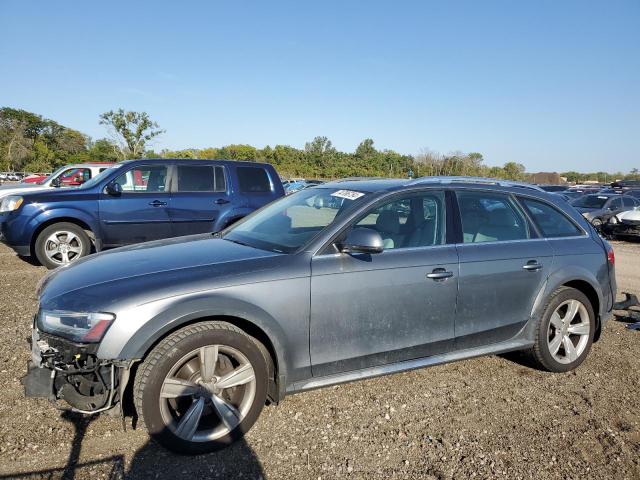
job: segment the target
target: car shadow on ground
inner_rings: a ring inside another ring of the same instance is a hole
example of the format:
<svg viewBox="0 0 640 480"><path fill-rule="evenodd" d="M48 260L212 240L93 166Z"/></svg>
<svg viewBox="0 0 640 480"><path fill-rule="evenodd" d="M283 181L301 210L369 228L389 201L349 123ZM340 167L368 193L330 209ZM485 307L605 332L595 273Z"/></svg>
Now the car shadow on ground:
<svg viewBox="0 0 640 480"><path fill-rule="evenodd" d="M164 478L178 478L197 479L201 478L222 479L240 478L257 480L265 478L261 463L252 449L243 438L219 452L195 456L177 455L163 448L150 439L135 453L127 468L125 456L121 454L90 461L80 462L82 444L89 426L98 417L66 412L61 413L61 418L74 426L74 436L71 448L66 464L61 467L0 475L0 479L24 479L39 478L69 480L100 476L109 480Z"/></svg>

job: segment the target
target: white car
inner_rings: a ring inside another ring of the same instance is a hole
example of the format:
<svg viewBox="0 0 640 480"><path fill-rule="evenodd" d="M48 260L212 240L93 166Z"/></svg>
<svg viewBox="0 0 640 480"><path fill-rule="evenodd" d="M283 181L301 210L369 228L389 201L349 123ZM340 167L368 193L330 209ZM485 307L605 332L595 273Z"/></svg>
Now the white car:
<svg viewBox="0 0 640 480"><path fill-rule="evenodd" d="M627 211L622 212L613 217L610 221L612 223L619 223L629 225L636 225L640 226L640 207L636 207L635 209Z"/></svg>
<svg viewBox="0 0 640 480"><path fill-rule="evenodd" d="M113 163L86 163L84 164L74 164L65 166L55 171L41 182L37 183L23 183L11 184L0 186L0 200L9 195L18 195L52 188L71 187L79 186L100 173L108 169L114 165Z"/></svg>

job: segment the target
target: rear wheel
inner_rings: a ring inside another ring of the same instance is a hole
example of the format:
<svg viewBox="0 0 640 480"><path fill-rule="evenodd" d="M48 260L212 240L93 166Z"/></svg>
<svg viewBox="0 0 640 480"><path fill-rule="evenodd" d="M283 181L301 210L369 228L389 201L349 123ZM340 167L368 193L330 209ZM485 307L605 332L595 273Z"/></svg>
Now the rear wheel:
<svg viewBox="0 0 640 480"><path fill-rule="evenodd" d="M53 269L74 262L87 255L91 252L91 241L88 236L82 228L72 223L62 222L47 226L38 236L35 245L35 254L40 263L49 269Z"/></svg>
<svg viewBox="0 0 640 480"><path fill-rule="evenodd" d="M137 412L142 418L151 436L168 449L181 453L195 454L215 451L230 444L244 435L257 419L266 401L268 375L267 361L255 340L236 327L225 322L212 321L191 325L177 331L160 342L142 364L136 376L134 394Z"/></svg>
<svg viewBox="0 0 640 480"><path fill-rule="evenodd" d="M576 289L568 287L561 287L552 294L539 321L536 337L536 342L532 350L532 357L539 367L552 372L566 372L574 369L581 364L589 353L593 341L595 330L595 315L590 301L583 293Z"/></svg>

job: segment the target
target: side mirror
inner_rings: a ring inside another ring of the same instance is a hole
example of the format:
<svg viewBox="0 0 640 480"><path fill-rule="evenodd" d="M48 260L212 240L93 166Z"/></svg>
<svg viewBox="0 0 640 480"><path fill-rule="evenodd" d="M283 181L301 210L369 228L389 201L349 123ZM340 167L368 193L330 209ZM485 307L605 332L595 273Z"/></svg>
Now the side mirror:
<svg viewBox="0 0 640 480"><path fill-rule="evenodd" d="M60 177L55 177L51 182L51 186L55 187L56 188L60 188L61 184L61 180Z"/></svg>
<svg viewBox="0 0 640 480"><path fill-rule="evenodd" d="M366 228L357 228L352 230L348 233L346 238L339 246L341 252L348 253L364 253L373 254L382 253L384 249L384 243L382 238L378 232L374 230Z"/></svg>
<svg viewBox="0 0 640 480"><path fill-rule="evenodd" d="M106 185L106 193L112 196L119 196L123 193L122 187L119 183L115 182L113 182Z"/></svg>

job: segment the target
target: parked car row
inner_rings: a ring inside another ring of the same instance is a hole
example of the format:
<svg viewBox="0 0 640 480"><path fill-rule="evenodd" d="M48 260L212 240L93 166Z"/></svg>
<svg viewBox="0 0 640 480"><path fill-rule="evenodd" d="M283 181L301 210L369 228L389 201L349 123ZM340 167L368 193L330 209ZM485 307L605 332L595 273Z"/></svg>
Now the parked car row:
<svg viewBox="0 0 640 480"><path fill-rule="evenodd" d="M17 172L0 172L0 182L9 181L14 182L21 181L26 175L25 173Z"/></svg>
<svg viewBox="0 0 640 480"><path fill-rule="evenodd" d="M611 230L608 225L609 221L615 224L620 223L617 217L621 213L637 210L640 206L640 182L633 181L613 182L610 186L590 185L580 185L568 187L561 185L540 185L542 189L565 199L572 205L601 233L605 235L612 235Z"/></svg>
<svg viewBox="0 0 640 480"><path fill-rule="evenodd" d="M259 163L218 161L153 159L128 161L113 165L94 164L78 165L55 172L41 184L19 184L0 187L0 239L23 257L35 256L40 263L51 269L76 261L94 251L171 237L219 231L264 205L285 194L277 173L271 165ZM77 188L51 188L67 185Z"/></svg>
<svg viewBox="0 0 640 480"><path fill-rule="evenodd" d="M283 185L285 190L285 194L289 195L298 191L308 188L323 184L324 182L320 180L310 179L294 179L287 181L283 181Z"/></svg>
<svg viewBox="0 0 640 480"><path fill-rule="evenodd" d="M65 401L77 411L92 414L131 403L153 437L172 450L192 454L221 449L242 437L253 426L266 402L276 403L296 392L475 357L524 350L539 368L554 372L572 371L583 362L611 315L616 292L614 250L575 209L560 198L529 185L483 179L435 178L330 182L283 197L215 235L205 234L147 243L102 253L53 271L39 286L39 309L32 330L32 361L23 381L27 395ZM82 254L88 228L95 234L98 248L159 237L176 228L175 234L213 231L284 193L274 170L268 165L241 162L139 161L122 163L74 190L42 192L6 199L3 232L27 255L34 240L54 263L72 251ZM84 229L69 219L81 210Z"/></svg>

